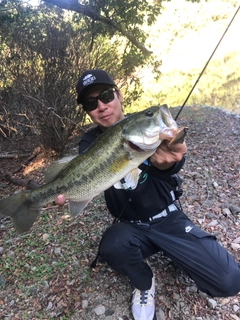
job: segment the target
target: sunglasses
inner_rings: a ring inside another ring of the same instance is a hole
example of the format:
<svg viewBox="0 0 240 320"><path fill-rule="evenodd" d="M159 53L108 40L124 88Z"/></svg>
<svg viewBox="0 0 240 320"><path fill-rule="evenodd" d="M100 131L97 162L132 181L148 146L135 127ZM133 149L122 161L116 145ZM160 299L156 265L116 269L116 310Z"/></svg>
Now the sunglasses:
<svg viewBox="0 0 240 320"><path fill-rule="evenodd" d="M115 96L114 97L114 92L116 92L116 89L114 88L109 88L109 89L102 91L99 95L95 97L91 97L85 100L82 104L83 109L88 112L91 111L95 110L98 106L98 100L99 100L105 104L107 104L114 100Z"/></svg>

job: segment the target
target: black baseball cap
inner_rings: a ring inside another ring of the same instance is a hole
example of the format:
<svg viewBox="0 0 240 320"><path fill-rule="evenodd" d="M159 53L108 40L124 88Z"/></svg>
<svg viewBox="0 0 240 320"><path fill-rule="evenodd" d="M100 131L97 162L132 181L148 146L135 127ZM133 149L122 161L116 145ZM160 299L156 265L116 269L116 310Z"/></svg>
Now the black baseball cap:
<svg viewBox="0 0 240 320"><path fill-rule="evenodd" d="M100 84L108 84L112 86L116 86L116 85L112 79L108 74L108 73L103 70L99 69L94 69L92 70L88 70L83 73L79 79L76 86L76 90L78 94L77 99L77 103L79 104L83 103L83 98L86 90L93 86L93 85Z"/></svg>

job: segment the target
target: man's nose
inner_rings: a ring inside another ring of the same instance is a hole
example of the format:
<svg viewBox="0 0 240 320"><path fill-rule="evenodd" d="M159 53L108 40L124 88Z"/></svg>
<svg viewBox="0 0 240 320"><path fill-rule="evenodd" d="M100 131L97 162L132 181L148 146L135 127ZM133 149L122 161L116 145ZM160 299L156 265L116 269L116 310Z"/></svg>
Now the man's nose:
<svg viewBox="0 0 240 320"><path fill-rule="evenodd" d="M103 110L106 109L107 105L108 104L103 103L102 101L98 99L98 108L99 110Z"/></svg>

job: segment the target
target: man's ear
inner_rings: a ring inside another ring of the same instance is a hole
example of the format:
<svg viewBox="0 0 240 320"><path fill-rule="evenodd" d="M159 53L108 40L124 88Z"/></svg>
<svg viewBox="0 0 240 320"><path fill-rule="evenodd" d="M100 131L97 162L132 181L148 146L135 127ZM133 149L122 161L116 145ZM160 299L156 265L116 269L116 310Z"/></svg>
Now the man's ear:
<svg viewBox="0 0 240 320"><path fill-rule="evenodd" d="M122 103L123 99L123 96L120 90L118 88L118 97L120 102Z"/></svg>

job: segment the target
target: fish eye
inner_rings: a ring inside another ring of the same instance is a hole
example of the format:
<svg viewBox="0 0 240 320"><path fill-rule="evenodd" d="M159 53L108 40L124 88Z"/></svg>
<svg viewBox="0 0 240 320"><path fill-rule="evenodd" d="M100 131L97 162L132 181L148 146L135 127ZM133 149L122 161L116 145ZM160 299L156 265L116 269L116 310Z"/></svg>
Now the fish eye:
<svg viewBox="0 0 240 320"><path fill-rule="evenodd" d="M145 113L146 116L148 117L152 117L153 115L153 111L151 110L147 110Z"/></svg>

